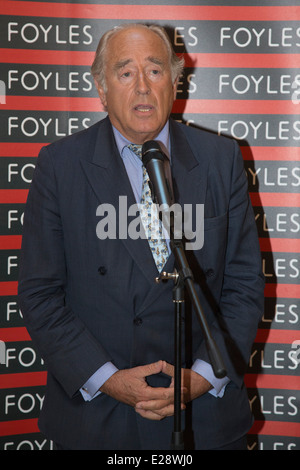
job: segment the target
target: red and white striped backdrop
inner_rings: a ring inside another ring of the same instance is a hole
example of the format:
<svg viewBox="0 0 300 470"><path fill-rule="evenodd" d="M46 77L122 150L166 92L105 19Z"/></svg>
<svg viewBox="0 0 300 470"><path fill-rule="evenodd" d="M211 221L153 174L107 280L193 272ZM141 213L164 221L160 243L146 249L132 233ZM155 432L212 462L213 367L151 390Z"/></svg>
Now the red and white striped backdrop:
<svg viewBox="0 0 300 470"><path fill-rule="evenodd" d="M46 374L43 363L32 343L22 320L17 303L18 258L21 244L23 212L37 155L42 145L88 126L104 116L90 74L90 67L99 38L108 28L125 21L155 22L168 27L176 52L184 55L186 66L173 112L175 118L237 139L241 147L249 182L249 190L256 217L266 280L264 316L259 328L245 379L255 420L249 435L248 447L252 450L300 450L300 398L299 394L300 332L300 117L300 6L297 0L263 0L258 4L253 0L238 1L172 0L133 1L127 2L90 0L86 2L0 1L0 111L1 115L0 152L0 449L51 449L53 444L38 432L37 419L42 404Z"/></svg>

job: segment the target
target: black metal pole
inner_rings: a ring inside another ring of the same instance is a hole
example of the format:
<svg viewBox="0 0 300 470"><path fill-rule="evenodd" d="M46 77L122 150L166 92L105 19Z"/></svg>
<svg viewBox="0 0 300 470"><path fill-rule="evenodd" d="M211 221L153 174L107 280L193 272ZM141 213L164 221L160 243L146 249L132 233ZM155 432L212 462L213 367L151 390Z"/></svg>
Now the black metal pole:
<svg viewBox="0 0 300 470"><path fill-rule="evenodd" d="M184 443L183 432L181 428L181 357L181 340L182 336L181 331L181 319L182 305L184 301L184 287L180 279L173 289L173 296L175 320L174 323L175 327L174 336L174 386L174 426L172 435L171 448L173 450L184 450Z"/></svg>

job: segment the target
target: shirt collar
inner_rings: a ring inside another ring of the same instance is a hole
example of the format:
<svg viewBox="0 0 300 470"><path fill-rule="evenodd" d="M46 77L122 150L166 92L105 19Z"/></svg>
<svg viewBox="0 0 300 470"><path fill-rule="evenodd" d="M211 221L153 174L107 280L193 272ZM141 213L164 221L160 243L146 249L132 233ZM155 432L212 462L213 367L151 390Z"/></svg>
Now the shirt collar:
<svg viewBox="0 0 300 470"><path fill-rule="evenodd" d="M163 151L167 156L170 160L170 143L169 126L169 122L168 120L164 127L158 135L154 140L159 142ZM122 150L123 152L124 147L128 146L131 142L127 139L113 126L112 126L116 142L120 155L122 155Z"/></svg>

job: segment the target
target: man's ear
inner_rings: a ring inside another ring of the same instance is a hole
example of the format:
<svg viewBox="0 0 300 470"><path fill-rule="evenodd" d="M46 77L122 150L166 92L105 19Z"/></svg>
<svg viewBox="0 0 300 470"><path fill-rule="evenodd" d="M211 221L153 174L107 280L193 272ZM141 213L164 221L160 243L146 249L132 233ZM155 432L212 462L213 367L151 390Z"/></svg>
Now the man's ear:
<svg viewBox="0 0 300 470"><path fill-rule="evenodd" d="M94 79L94 82L98 92L101 102L103 106L104 110L106 110L107 106L106 94L102 86L98 83L96 79Z"/></svg>

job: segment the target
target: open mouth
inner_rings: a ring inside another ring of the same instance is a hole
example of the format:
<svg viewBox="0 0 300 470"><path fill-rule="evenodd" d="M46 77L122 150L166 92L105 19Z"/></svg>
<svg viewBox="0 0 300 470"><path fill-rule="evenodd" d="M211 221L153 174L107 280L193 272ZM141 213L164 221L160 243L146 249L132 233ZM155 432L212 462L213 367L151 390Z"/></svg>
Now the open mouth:
<svg viewBox="0 0 300 470"><path fill-rule="evenodd" d="M134 107L134 111L135 110L142 113L146 113L152 111L154 109L153 106L149 105L138 105Z"/></svg>

